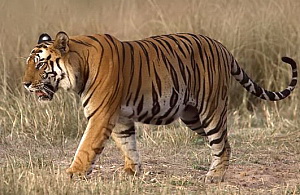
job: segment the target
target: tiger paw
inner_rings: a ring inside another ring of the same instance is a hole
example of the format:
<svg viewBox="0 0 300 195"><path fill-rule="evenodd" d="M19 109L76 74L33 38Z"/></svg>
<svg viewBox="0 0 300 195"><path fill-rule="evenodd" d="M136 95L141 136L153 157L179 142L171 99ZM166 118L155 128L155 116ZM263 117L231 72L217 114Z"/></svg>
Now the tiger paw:
<svg viewBox="0 0 300 195"><path fill-rule="evenodd" d="M204 179L204 181L206 184L215 183L219 183L224 181L224 178L221 176L208 176L206 175Z"/></svg>
<svg viewBox="0 0 300 195"><path fill-rule="evenodd" d="M139 165L131 164L126 164L124 167L124 171L129 175L139 175L141 171L140 165L138 164Z"/></svg>
<svg viewBox="0 0 300 195"><path fill-rule="evenodd" d="M76 167L71 166L71 168L70 166L67 170L66 168L66 173L70 175L70 179L72 179L74 175L76 175L80 177L78 178L86 179L90 172L88 172L82 169L79 169Z"/></svg>
<svg viewBox="0 0 300 195"><path fill-rule="evenodd" d="M209 171L205 176L201 177L201 179L204 183L208 184L213 183L219 183L224 181L224 172L211 172Z"/></svg>

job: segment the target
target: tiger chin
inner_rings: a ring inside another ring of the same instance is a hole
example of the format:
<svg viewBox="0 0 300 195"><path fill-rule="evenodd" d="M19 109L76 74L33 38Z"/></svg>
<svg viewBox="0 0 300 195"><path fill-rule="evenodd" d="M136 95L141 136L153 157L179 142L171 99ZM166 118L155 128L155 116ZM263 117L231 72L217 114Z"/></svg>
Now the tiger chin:
<svg viewBox="0 0 300 195"><path fill-rule="evenodd" d="M134 122L157 125L167 125L179 118L189 129L199 134L206 137L211 148L211 164L209 170L204 179L206 183L223 181L225 173L228 168L231 150L227 135L227 115L228 93L231 76L235 78L247 91L264 100L273 101L281 100L289 96L297 84L297 68L296 63L292 58L285 57L281 59L292 67L292 78L288 87L282 91L274 92L266 90L251 80L231 54L221 43L206 36L187 33L183 33L155 36L135 41L120 41L109 34L82 35L69 37L65 32L59 32L54 40L47 34L40 35L38 43L31 52L26 62L26 67L23 82L25 88L30 92L35 93L40 101L51 101L58 89L72 90L80 96L85 116L89 121L71 164L67 171L70 175L90 173L93 166L104 148L104 144L111 136L124 156L124 170L130 174L136 174L140 172L141 165L137 151Z"/></svg>

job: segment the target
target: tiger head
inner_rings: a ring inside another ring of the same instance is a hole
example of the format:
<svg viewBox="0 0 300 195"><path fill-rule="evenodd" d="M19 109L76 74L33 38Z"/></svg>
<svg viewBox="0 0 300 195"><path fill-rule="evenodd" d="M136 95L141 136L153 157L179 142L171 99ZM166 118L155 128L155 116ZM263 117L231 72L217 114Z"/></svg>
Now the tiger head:
<svg viewBox="0 0 300 195"><path fill-rule="evenodd" d="M27 59L26 64L25 74L23 78L23 83L25 88L30 92L35 93L40 101L46 101L52 100L54 94L60 87L65 88L70 87L70 82L66 75L66 67L67 57L69 49L69 38L67 34L63 32L59 32L56 36L55 40L52 40L48 34L43 34L39 36L38 44L31 52Z"/></svg>

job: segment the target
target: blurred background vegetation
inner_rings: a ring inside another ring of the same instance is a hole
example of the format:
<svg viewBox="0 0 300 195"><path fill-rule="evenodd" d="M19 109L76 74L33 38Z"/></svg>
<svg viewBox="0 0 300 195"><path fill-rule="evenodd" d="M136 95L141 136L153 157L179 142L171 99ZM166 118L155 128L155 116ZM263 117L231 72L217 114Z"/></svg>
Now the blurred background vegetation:
<svg viewBox="0 0 300 195"><path fill-rule="evenodd" d="M279 60L284 56L289 56L299 62L300 56L299 48L300 42L300 0L50 0L0 0L0 194L178 194L271 194L300 194L299 177L300 170L299 163L300 145L299 86L287 100L276 102L266 102L250 95L233 79L230 91L230 107L228 121L229 137L233 150L231 165L223 185L205 185L197 179L209 168L210 151L202 137L198 137L179 122L168 126L154 126L138 125L138 144L146 172L138 179L118 176L123 162L114 145L109 143L101 156L97 171L99 175L93 176L91 180L70 182L64 170L69 166L86 124L79 98L76 94L60 90L55 96L52 102L46 104L38 102L37 98L25 91L21 83L26 59L41 33L48 32L53 38L58 31L65 31L70 35L104 33L108 33L122 40L133 40L155 35L180 32L200 33L221 41L233 54L251 78L268 90L281 90L287 86L291 78L290 67Z"/></svg>
<svg viewBox="0 0 300 195"><path fill-rule="evenodd" d="M2 0L0 4L0 75L0 117L1 135L23 134L28 136L44 138L49 141L61 140L66 136L79 137L84 130L86 121L83 117L79 99L75 94L59 91L51 104L41 104L31 95L25 92L21 83L26 58L35 45L40 34L46 32L53 36L59 31L64 30L70 35L104 33L108 33L122 40L130 40L139 39L153 35L181 32L201 33L220 41L232 52L241 65L254 80L267 89L272 90L280 90L286 87L291 77L289 66L280 61L281 56L289 56L298 61L300 57L299 49L300 41L300 11L300 0L225 0L144 0L89 0L85 1L77 0L54 1L38 0ZM237 82L233 81L230 93L230 124L237 124L242 127L262 126L292 125L299 126L299 89L295 91L292 96L281 102L271 103L265 102L248 94Z"/></svg>

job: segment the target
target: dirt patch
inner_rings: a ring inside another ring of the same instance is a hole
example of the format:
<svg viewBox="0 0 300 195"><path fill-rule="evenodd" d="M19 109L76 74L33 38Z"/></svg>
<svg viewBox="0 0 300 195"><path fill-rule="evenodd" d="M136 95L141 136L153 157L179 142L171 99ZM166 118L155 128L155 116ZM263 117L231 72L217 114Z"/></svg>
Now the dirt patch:
<svg viewBox="0 0 300 195"><path fill-rule="evenodd" d="M275 187L279 185L296 185L300 183L300 178L299 167L296 165L286 165L277 163L279 164L267 165L254 165L256 164L248 165L237 165L233 164L228 171L225 180L228 184L252 188L271 188Z"/></svg>
<svg viewBox="0 0 300 195"><path fill-rule="evenodd" d="M242 189L246 191L260 190L273 191L285 187L291 186L294 188L298 188L295 192L300 192L300 165L297 156L289 156L282 155L282 159L275 158L272 162L269 158L267 162L245 162L245 158L242 163L235 160L231 163L225 177L225 181L217 185L224 188L231 187L241 190ZM193 192L201 191L208 186L202 182L202 178L206 173L209 166L209 162L202 164L193 164L195 161L194 157L183 155L189 153L189 150L193 150L193 148L183 148L175 154L170 154L166 151L164 156L157 155L158 148L139 148L143 151L141 154L143 171L139 178L143 180L147 184L172 185L176 188L185 188ZM96 167L93 173L92 177L100 176L105 180L110 180L123 174L123 162L120 157L121 155L112 143L105 150L98 165ZM257 154L257 160L261 155L262 154ZM159 153L164 153L161 148ZM203 150L208 150L207 148L203 148Z"/></svg>

